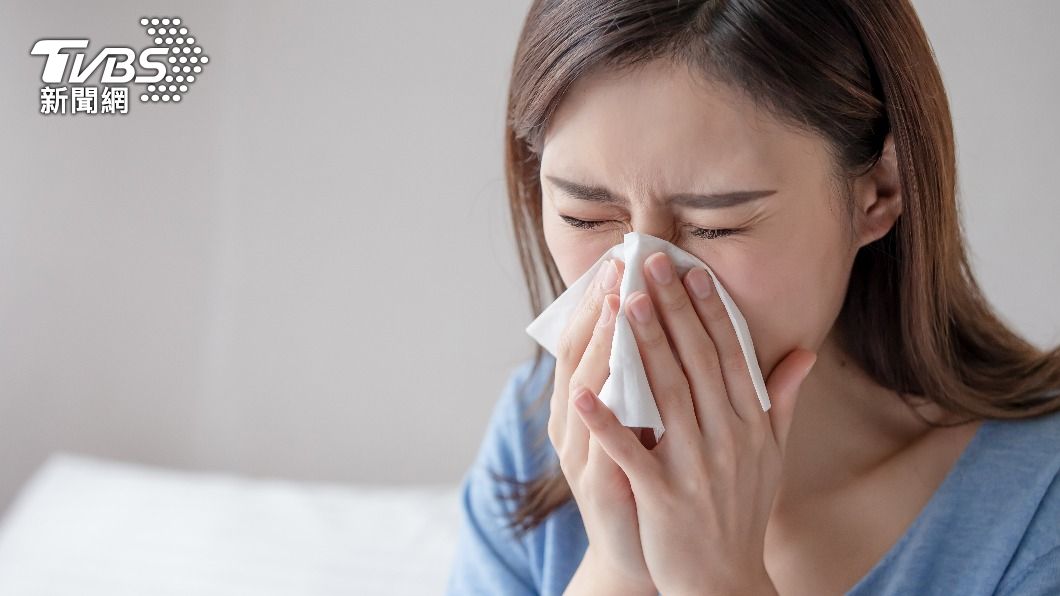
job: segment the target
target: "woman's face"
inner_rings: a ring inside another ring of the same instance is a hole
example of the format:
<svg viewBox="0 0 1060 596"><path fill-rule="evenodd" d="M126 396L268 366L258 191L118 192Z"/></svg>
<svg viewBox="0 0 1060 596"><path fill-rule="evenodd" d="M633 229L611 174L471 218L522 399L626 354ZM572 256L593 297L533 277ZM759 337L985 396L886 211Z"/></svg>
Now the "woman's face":
<svg viewBox="0 0 1060 596"><path fill-rule="evenodd" d="M855 211L856 224L852 229L829 181L830 160L824 139L796 132L755 109L749 100L723 87L710 86L686 70L658 60L631 73L598 73L579 79L565 95L547 128L540 160L544 235L565 284L570 285L628 232L635 231L668 240L708 264L744 314L765 374L798 345L816 351L829 333L842 305L856 248L884 234L898 213L868 215ZM673 195L707 194L752 193L753 200L700 205L668 199ZM599 223L590 228L572 226L570 218ZM858 184L855 196L875 194L874 188ZM585 195L567 183L598 190ZM721 235L701 230L738 230Z"/></svg>

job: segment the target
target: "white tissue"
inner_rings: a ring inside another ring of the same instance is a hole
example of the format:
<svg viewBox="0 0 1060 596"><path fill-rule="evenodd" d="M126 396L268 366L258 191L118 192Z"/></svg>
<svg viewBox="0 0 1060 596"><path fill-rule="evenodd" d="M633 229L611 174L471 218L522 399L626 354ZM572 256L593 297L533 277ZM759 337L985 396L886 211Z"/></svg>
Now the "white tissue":
<svg viewBox="0 0 1060 596"><path fill-rule="evenodd" d="M625 265L619 289L620 304L615 323L615 331L609 359L609 374L598 396L625 427L649 427L653 429L657 443L665 430L647 378L635 337L625 312L627 297L637 290L648 291L643 274L644 259L656 252L664 252L670 257L680 278L693 267L702 267L708 272L733 325L762 410L769 411L769 398L745 319L711 269L700 259L665 240L637 232L629 232L623 236L623 243L612 247L534 320L526 328L526 332L555 357L563 330L599 269L608 258L621 260Z"/></svg>

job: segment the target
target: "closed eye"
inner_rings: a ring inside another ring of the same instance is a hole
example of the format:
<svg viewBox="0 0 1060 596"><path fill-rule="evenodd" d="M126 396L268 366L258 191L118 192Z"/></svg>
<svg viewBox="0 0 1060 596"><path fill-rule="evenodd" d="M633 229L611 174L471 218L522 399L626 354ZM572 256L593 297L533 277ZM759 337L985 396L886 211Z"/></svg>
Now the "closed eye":
<svg viewBox="0 0 1060 596"><path fill-rule="evenodd" d="M702 228L694 226L690 226L690 234L697 237L707 239L716 239L721 237L728 236L742 232L745 228L726 228L722 229ZM591 230L596 228L600 225L606 223L606 221L592 221L575 218L564 215L559 216L569 225L575 228Z"/></svg>

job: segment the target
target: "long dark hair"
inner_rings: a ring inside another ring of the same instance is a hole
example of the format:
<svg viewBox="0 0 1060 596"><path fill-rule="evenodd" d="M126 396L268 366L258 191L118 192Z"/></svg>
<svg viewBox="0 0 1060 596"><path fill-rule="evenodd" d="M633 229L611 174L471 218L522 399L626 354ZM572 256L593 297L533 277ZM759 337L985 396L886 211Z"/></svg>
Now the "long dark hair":
<svg viewBox="0 0 1060 596"><path fill-rule="evenodd" d="M544 129L567 88L581 75L594 68L620 69L660 58L689 66L705 78L744 92L752 101L785 122L820 135L831 150L842 199L851 179L871 169L880 157L887 134L893 135L901 182L903 213L889 232L856 254L845 300L836 323L843 350L879 384L893 390L910 406L917 395L953 413L974 419L1031 417L1060 409L1060 346L1045 353L1009 329L986 301L967 261L956 199L956 161L950 109L934 54L916 13L908 0L653 0L536 0L529 9L516 50L509 90L505 140L507 185L514 231L534 317L566 288L543 239L539 160ZM559 467L526 482L493 473L495 478L514 486L517 505L508 524L523 534L573 496ZM537 345L531 378L546 361L547 352ZM554 387L548 382L530 408L546 404ZM534 444L539 447L546 438L545 428Z"/></svg>

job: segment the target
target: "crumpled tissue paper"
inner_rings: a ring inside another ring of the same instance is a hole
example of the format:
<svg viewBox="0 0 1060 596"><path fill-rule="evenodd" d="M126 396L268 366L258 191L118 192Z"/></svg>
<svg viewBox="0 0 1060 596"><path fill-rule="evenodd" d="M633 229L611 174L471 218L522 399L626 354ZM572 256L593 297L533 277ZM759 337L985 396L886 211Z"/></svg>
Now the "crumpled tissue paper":
<svg viewBox="0 0 1060 596"><path fill-rule="evenodd" d="M666 240L637 232L624 234L623 242L612 247L535 319L526 328L526 333L556 357L561 334L601 266L611 257L626 263L619 287L620 303L615 322L615 330L609 358L609 374L598 396L626 427L651 427L657 443L665 430L648 381L637 343L625 311L628 296L638 290L648 292L643 270L644 260L650 255L660 251L668 254L680 278L693 267L702 267L707 271L733 325L762 410L769 411L770 403L765 384L744 317L711 269L703 261Z"/></svg>

